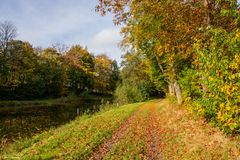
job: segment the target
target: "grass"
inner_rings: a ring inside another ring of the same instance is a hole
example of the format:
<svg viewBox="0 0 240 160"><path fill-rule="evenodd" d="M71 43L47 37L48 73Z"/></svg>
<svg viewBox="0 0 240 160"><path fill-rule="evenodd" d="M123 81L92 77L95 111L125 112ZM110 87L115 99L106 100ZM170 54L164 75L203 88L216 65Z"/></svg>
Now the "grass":
<svg viewBox="0 0 240 160"><path fill-rule="evenodd" d="M137 109L140 104L139 103L133 104L100 112L92 116L85 115L80 117L68 124L63 126L35 136L28 140L16 143L11 146L3 153L2 157L17 157L21 159L52 159L54 158L59 159L63 158L70 159L80 158L81 159L87 159L91 154L96 147L105 140L110 138L113 131L133 112Z"/></svg>
<svg viewBox="0 0 240 160"><path fill-rule="evenodd" d="M163 109L159 113L159 125L161 129L160 141L161 151L165 159L179 160L183 159L190 160L206 159L207 160L225 160L234 159L240 158L240 145L239 140L232 138L227 137L218 129L213 127L204 120L203 118L199 117L192 113L189 113L182 105L181 107L171 104L166 100L161 104L164 105Z"/></svg>

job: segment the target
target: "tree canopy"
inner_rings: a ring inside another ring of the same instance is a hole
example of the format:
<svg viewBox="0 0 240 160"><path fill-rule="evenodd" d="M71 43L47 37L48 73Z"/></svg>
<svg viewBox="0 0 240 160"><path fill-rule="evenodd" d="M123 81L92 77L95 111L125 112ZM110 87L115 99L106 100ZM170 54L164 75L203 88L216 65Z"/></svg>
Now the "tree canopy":
<svg viewBox="0 0 240 160"><path fill-rule="evenodd" d="M240 19L238 2L234 0L149 0L99 0L99 4L95 9L103 15L111 11L114 15L114 23L123 25L122 30L124 37L121 45L132 55L138 55L138 57L143 57L142 61L151 62L148 68L152 71L151 76L158 71L158 76L153 76L153 82L157 82L166 93L171 96L176 97L178 104L184 103L192 109L205 116L208 120L213 122L227 132L233 133L240 132L240 105L239 100L240 90L239 53L240 44L239 29ZM125 67L129 67L129 64L134 64L135 60L131 58L126 58ZM145 68L143 67L136 73L140 73ZM132 78L124 78L129 80ZM136 76L141 77L142 75Z"/></svg>

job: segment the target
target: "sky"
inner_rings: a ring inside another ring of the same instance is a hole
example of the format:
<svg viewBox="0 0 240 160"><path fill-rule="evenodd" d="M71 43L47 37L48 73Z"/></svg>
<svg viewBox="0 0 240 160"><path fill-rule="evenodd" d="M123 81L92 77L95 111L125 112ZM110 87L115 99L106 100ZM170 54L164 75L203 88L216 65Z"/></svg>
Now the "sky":
<svg viewBox="0 0 240 160"><path fill-rule="evenodd" d="M48 47L58 43L68 45L81 44L79 45L86 46L91 53L97 54L106 53L110 58L115 59L120 62L122 53L118 45L121 39L120 32L120 26L115 26L112 21L112 15L102 16L100 14L95 12L95 7L97 3L97 0L1 0L0 11L0 22L7 21L12 21L18 30L18 35L17 39L30 42L35 47Z"/></svg>

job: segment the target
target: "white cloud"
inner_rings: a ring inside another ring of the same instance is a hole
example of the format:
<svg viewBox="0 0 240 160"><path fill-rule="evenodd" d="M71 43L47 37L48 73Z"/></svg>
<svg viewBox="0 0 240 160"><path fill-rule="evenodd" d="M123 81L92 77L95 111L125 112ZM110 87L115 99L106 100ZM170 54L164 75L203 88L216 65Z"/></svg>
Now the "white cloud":
<svg viewBox="0 0 240 160"><path fill-rule="evenodd" d="M97 48L103 48L108 47L112 45L116 45L120 42L121 38L120 33L120 29L118 28L107 28L109 29L104 29L98 33L93 37L92 42L93 46L95 46Z"/></svg>
<svg viewBox="0 0 240 160"><path fill-rule="evenodd" d="M120 27L118 27L114 26L116 27L112 27L104 29L103 29L96 33L89 41L87 45L90 51L95 53L98 54L103 53L107 54L111 58L116 60L119 62L121 61L121 57L122 53L118 47L118 45L121 40Z"/></svg>

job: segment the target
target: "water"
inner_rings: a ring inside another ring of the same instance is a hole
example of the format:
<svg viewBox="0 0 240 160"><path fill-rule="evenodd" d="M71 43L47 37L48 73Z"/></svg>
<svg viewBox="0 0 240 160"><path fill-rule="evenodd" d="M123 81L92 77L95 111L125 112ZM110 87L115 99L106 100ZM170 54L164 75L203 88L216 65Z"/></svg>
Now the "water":
<svg viewBox="0 0 240 160"><path fill-rule="evenodd" d="M102 99L82 99L75 102L58 103L51 105L42 105L16 106L12 107L8 106L9 107L0 108L0 150L6 145L16 140L24 138L33 136L37 133L40 133L53 127L57 127L67 123L86 112L90 114L99 111L99 107L101 103Z"/></svg>

